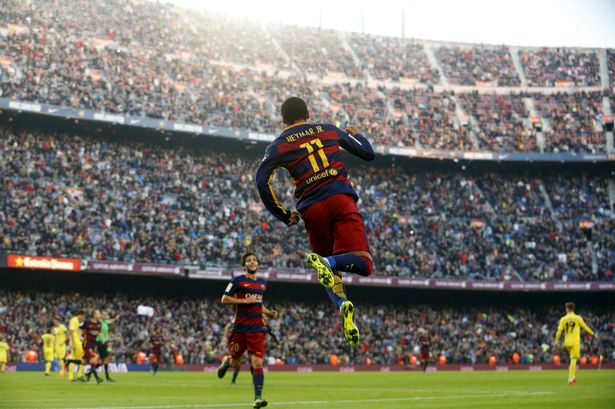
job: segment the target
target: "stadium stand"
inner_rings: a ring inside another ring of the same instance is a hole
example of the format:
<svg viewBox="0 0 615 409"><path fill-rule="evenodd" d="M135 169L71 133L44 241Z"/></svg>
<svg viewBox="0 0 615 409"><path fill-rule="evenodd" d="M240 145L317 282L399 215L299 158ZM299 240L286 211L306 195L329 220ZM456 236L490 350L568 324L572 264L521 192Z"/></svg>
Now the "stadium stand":
<svg viewBox="0 0 615 409"><path fill-rule="evenodd" d="M363 340L359 348L348 348L339 335L339 316L328 311L334 307L328 304L310 304L280 301L267 306L279 311L282 316L269 322L280 343L268 339L268 360L282 359L286 364L329 364L329 354L337 353L341 364L408 364L411 355L417 356L419 328L428 329L432 338L432 364L438 355L444 355L449 363L485 363L492 354L500 362L509 362L514 351L520 354L522 363L552 363L552 341L562 308L485 306L451 307L427 305L407 305L403 308L393 305L380 304L362 305L356 318L358 325L362 328ZM164 353L168 364L175 353L180 353L187 363L219 363L220 357L226 353L222 340L224 328L229 319L229 310L212 298L169 298L133 296L120 293L113 296L80 296L73 293L0 290L0 304L11 305L10 313L0 315L0 334L5 334L12 349L13 360L25 361L25 351L35 346L50 318L41 319L40 311L44 311L48 317L56 316L65 322L79 308L105 308L116 312L121 311L123 316L111 329L111 340L115 362L134 362L137 351L150 352L149 337L154 325L161 325L166 343ZM592 307L582 313L590 327L599 332L600 339L584 340L584 354L590 355L603 354L606 363L615 360L611 325L615 318L612 307ZM136 315L137 305L154 305L157 319L148 323L147 317ZM332 335L324 337L312 337L315 333Z"/></svg>
<svg viewBox="0 0 615 409"><path fill-rule="evenodd" d="M0 132L0 175L4 194L0 198L0 251L35 255L72 256L88 259L232 266L246 247L262 254L265 265L280 268L303 268L303 252L308 246L303 229L280 229L276 220L263 210L252 180L260 159L247 155L196 150L181 146L167 148L157 145L40 131L16 131L3 127ZM528 177L493 173L478 175L449 172L423 172L410 174L402 168L369 168L351 169L352 182L358 193L379 275L398 276L467 278L492 280L569 281L611 280L615 263L613 240L601 240L612 232L612 216L606 180L598 177ZM293 206L290 182L280 179L275 186L286 206ZM592 222L590 230L579 227L581 222ZM601 257L594 262L599 249Z"/></svg>
<svg viewBox="0 0 615 409"><path fill-rule="evenodd" d="M271 133L276 134L281 126L277 109L286 95L300 95L310 102L314 119L331 122L367 124L368 134L376 143L424 149L507 152L541 151L525 98L550 107L541 109L544 118L555 123L546 137L545 152L605 152L606 137L601 129L591 129L592 118L603 110L594 104L598 94L579 88L551 97L541 93L521 96L520 80L508 46L487 46L439 45L412 39L387 38L317 29L258 24L205 12L188 11L168 5L154 6L148 3L73 1L48 4L38 0L27 2L10 0L0 18L0 97L55 105ZM530 87L597 87L601 82L596 51L520 49L519 56ZM474 85L498 94L514 92L506 96L460 96L475 90ZM566 115L571 98L583 111ZM462 124L485 121L474 131ZM469 112L463 113L454 96L458 95ZM425 49L432 48L437 61L430 61ZM406 127L409 122L418 123L419 130ZM165 29L153 31L151 21ZM612 52L607 51L612 73ZM438 84L438 90L421 88ZM431 118L428 109L439 110ZM444 78L439 74L438 64L443 68ZM105 25L97 24L104 15ZM413 114L422 119L405 118Z"/></svg>

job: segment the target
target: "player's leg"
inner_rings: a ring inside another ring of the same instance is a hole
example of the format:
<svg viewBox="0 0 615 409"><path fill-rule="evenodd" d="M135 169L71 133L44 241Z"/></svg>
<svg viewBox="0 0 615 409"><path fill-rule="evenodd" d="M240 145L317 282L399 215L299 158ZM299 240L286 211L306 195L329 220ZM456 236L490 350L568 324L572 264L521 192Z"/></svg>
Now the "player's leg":
<svg viewBox="0 0 615 409"><path fill-rule="evenodd" d="M570 361L568 381L569 384L576 384L576 367L578 360L580 356L580 346L574 345L569 348L567 348L569 352L570 357Z"/></svg>
<svg viewBox="0 0 615 409"><path fill-rule="evenodd" d="M107 343L101 342L97 345L99 356L100 357L103 367L104 367L105 377L108 382L114 382L111 378L109 374L109 363L110 361L107 347Z"/></svg>
<svg viewBox="0 0 615 409"><path fill-rule="evenodd" d="M86 348L85 354L84 356L87 360L90 365L89 371L87 373L87 380L90 380L91 375L95 375L94 376L98 384L104 381L98 376L97 369L100 366L98 357L93 347L91 348Z"/></svg>
<svg viewBox="0 0 615 409"><path fill-rule="evenodd" d="M237 378L240 371L240 363L238 359L236 365L233 366L233 373L231 383L233 385L237 384L236 383Z"/></svg>
<svg viewBox="0 0 615 409"><path fill-rule="evenodd" d="M242 333L233 331L229 339L229 345L228 356L222 363L218 369L217 375L219 379L222 379L225 375L229 367L233 366L234 371L240 369L241 359L247 348L247 337L246 333Z"/></svg>
<svg viewBox="0 0 615 409"><path fill-rule="evenodd" d="M253 370L253 379L255 399L254 402L253 407L257 409L267 406L268 403L262 396L264 385L264 373L263 364L265 349L265 332L259 332L257 333L250 333L248 340L248 352L250 353L251 363Z"/></svg>
<svg viewBox="0 0 615 409"><path fill-rule="evenodd" d="M84 374L85 364L83 363L84 351L83 346L79 343L76 347L75 352L73 355L74 359L78 359L79 360L79 364L77 364L77 380L82 381L86 380L85 379Z"/></svg>
<svg viewBox="0 0 615 409"><path fill-rule="evenodd" d="M304 221L305 228L309 239L311 248L313 253L309 254L306 261L307 265L316 271L318 280L325 288L330 289L334 286L334 275L324 256L328 256L333 254L333 232L331 224L329 206L328 204L331 198L325 200L314 204L303 210L301 217Z"/></svg>
<svg viewBox="0 0 615 409"><path fill-rule="evenodd" d="M65 364L64 360L66 356L66 348L64 347L57 347L55 351L57 360L58 360L58 364L60 369L58 375L58 377L63 377L65 372Z"/></svg>

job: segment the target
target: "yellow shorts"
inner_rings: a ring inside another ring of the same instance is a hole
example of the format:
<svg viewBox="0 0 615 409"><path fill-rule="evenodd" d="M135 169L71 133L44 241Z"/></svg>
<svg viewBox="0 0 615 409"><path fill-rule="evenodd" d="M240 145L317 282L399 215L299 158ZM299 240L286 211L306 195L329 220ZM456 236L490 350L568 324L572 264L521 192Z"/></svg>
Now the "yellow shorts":
<svg viewBox="0 0 615 409"><path fill-rule="evenodd" d="M54 351L45 349L43 353L45 362L49 362L54 360Z"/></svg>
<svg viewBox="0 0 615 409"><path fill-rule="evenodd" d="M568 353L571 359L579 359L580 355L580 345L578 344L574 344L572 345L566 345L564 346Z"/></svg>
<svg viewBox="0 0 615 409"><path fill-rule="evenodd" d="M80 344L77 346L73 346L71 349L71 351L72 359L82 359L84 354L84 352L83 348Z"/></svg>
<svg viewBox="0 0 615 409"><path fill-rule="evenodd" d="M64 359L66 356L66 347L64 344L63 346L57 347L55 349L55 354L58 359Z"/></svg>
<svg viewBox="0 0 615 409"><path fill-rule="evenodd" d="M6 355L0 355L0 364L6 364L8 360Z"/></svg>

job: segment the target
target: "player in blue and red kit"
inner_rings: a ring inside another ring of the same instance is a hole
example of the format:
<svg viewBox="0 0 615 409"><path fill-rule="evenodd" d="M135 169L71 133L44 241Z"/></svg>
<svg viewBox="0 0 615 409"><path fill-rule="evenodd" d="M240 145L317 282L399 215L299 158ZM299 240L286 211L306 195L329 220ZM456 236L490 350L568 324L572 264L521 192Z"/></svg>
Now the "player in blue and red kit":
<svg viewBox="0 0 615 409"><path fill-rule="evenodd" d="M100 317L101 315L99 310L95 310L91 316L83 322L79 326L83 333L83 349L84 353L82 363L82 365L90 364L90 368L86 375L87 382L89 381L92 374L93 374L98 384L104 381L99 378L96 370L100 365L100 364L97 352L97 338L100 333L101 329Z"/></svg>
<svg viewBox="0 0 615 409"><path fill-rule="evenodd" d="M360 337L358 328L354 322L354 305L348 300L343 288L341 271L367 276L372 273L372 258L367 241L362 218L356 207L358 196L348 179L348 173L341 159L340 147L363 160L374 160L375 156L371 143L351 125L344 131L330 124L308 123L309 115L306 103L298 97L290 97L282 104L281 111L286 128L268 147L256 175L258 190L265 207L278 219L289 226L296 224L303 218L313 253L308 255L307 264L316 271L319 281L325 288L330 298L340 311L342 317L344 337L351 346L358 345ZM272 183L276 169L281 167L287 169L293 179L297 212L287 210L281 205L272 188Z"/></svg>
<svg viewBox="0 0 615 409"><path fill-rule="evenodd" d="M254 253L248 252L241 256L241 261L245 274L233 278L226 288L221 300L222 304L235 305L235 314L232 331L228 344L230 358L226 359L218 369L218 377L222 379L231 365L236 369L240 366L242 356L247 350L253 371L253 380L255 395L254 408L261 408L267 406L268 402L262 398L262 393L264 382L263 362L265 353L265 344L266 328L263 315L273 318L277 317L277 312L267 309L263 304L263 297L267 287L267 281L263 278L257 276L259 262L257 257Z"/></svg>
<svg viewBox="0 0 615 409"><path fill-rule="evenodd" d="M152 370L152 376L155 376L157 374L159 367L163 362L162 353L162 349L165 341L161 334L161 327L157 325L154 329L154 334L150 337L151 349L150 358L150 362Z"/></svg>

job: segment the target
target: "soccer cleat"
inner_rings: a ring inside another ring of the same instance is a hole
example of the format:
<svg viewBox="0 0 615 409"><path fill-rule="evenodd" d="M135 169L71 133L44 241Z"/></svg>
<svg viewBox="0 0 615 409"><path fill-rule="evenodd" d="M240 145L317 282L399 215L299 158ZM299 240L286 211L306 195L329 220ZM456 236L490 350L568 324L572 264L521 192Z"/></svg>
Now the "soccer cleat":
<svg viewBox="0 0 615 409"><path fill-rule="evenodd" d="M333 273L328 263L324 258L319 255L315 253L310 253L307 258L306 263L317 272L317 276L320 283L326 288L332 288L334 284L334 278Z"/></svg>
<svg viewBox="0 0 615 409"><path fill-rule="evenodd" d="M343 301L340 312L343 322L343 330L344 336L347 342L351 346L355 346L359 343L360 337L359 331L357 326L354 322L353 318L354 312L354 306L351 301Z"/></svg>
<svg viewBox="0 0 615 409"><path fill-rule="evenodd" d="M224 378L225 375L229 367L229 358L226 358L219 367L217 373L218 378L220 379Z"/></svg>
<svg viewBox="0 0 615 409"><path fill-rule="evenodd" d="M96 378L97 385L98 384L99 384L105 381L102 380L104 379L98 378Z"/></svg>
<svg viewBox="0 0 615 409"><path fill-rule="evenodd" d="M107 377L107 382L114 383L115 383L115 379L114 381L113 379L109 377L108 379Z"/></svg>
<svg viewBox="0 0 615 409"><path fill-rule="evenodd" d="M568 381L568 384L572 385L576 385L577 383L576 378L573 379Z"/></svg>
<svg viewBox="0 0 615 409"><path fill-rule="evenodd" d="M268 404L269 403L265 400L261 398L259 398L254 401L253 408L257 409L259 408L266 407Z"/></svg>

